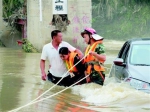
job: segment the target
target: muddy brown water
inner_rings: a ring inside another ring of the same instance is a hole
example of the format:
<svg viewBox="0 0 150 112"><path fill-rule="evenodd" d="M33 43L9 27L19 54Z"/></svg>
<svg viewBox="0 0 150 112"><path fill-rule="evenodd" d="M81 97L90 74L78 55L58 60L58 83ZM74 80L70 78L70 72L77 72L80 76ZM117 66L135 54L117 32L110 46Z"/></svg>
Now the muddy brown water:
<svg viewBox="0 0 150 112"><path fill-rule="evenodd" d="M15 109L19 109L13 112L22 112L146 112L150 111L150 94L135 90L126 83L122 82L123 83L118 83L112 78L108 78L109 72L112 62L115 58L119 50L123 43L118 41L110 41L106 40L104 42L106 49L107 60L104 65L108 68L106 72L106 78L105 83L103 87L99 85L93 83L75 86L67 89L65 87L55 86L51 83L47 81L42 81L40 75L40 69L39 65L40 59L40 53L25 53L20 49L0 48L0 111L3 112L12 111ZM43 93L51 88L52 86L53 88L45 94L40 97L39 100L43 100L38 102L29 104L28 103L35 99ZM56 94L64 89L66 90L58 94ZM48 62L46 67L48 70ZM45 98L45 100L41 99Z"/></svg>

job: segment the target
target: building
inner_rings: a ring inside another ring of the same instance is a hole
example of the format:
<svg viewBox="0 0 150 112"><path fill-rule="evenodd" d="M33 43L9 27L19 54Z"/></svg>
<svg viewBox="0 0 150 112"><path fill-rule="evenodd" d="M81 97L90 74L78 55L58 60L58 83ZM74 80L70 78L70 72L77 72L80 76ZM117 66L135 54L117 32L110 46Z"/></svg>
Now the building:
<svg viewBox="0 0 150 112"><path fill-rule="evenodd" d="M34 47L41 51L44 44L49 43L51 40L51 32L52 30L61 28L64 30L63 33L63 39L73 45L73 46L82 50L84 50L86 45L84 44L83 40L80 35L80 32L86 27L91 27L92 17L91 18L92 11L91 13L92 9L91 0L27 0L27 39L32 43ZM62 21L67 21L68 25L66 26L61 27L61 25L60 25ZM58 18L61 17L60 19Z"/></svg>

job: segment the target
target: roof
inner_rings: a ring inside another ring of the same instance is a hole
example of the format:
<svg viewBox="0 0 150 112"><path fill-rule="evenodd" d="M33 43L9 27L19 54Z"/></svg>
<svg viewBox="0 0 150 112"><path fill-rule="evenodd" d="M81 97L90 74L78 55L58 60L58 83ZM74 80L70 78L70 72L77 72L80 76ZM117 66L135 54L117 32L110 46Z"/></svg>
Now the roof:
<svg viewBox="0 0 150 112"><path fill-rule="evenodd" d="M147 44L145 43L149 44L150 44L150 38L133 38L135 39L130 39L127 41L128 43L137 44L144 44L142 43Z"/></svg>

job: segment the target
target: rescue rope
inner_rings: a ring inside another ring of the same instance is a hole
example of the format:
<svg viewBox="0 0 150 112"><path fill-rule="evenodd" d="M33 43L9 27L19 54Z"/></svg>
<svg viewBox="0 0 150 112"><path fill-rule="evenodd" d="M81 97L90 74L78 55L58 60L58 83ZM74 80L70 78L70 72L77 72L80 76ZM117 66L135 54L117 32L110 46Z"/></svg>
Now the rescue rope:
<svg viewBox="0 0 150 112"><path fill-rule="evenodd" d="M58 85L59 82L63 80L62 79L67 75L67 72L68 74L70 70L83 60L89 53L86 55L81 59L73 66L67 71L57 83L48 90L46 91L34 100L33 101L37 100L39 98L45 94L52 89L57 85ZM32 101L31 100L31 102L32 102Z"/></svg>
<svg viewBox="0 0 150 112"><path fill-rule="evenodd" d="M81 59L72 67L68 70L56 84L46 91L39 96L38 97L27 104L25 105L10 111L8 112L16 112L21 109L32 104L39 102L54 96L68 89L81 81L89 76L90 75L86 75L86 76L75 83L68 87L67 87L64 89L56 93L51 95L48 97L44 98L40 100L39 101L38 99L48 92L49 91L53 89L57 84L58 86L58 83L66 76L64 75L68 75L66 74L70 72L69 71L79 63L88 55L89 55L89 52ZM37 99L38 101L36 101ZM90 51L90 50L89 49L89 51Z"/></svg>
<svg viewBox="0 0 150 112"><path fill-rule="evenodd" d="M64 91L70 88L75 85L89 76L91 74L87 75L78 81L68 87L67 87L64 89L60 91L49 96L45 98L35 101L33 101L25 105L13 110L7 112L16 112L21 109L25 107L33 104L47 99L52 97L58 94L63 92Z"/></svg>
<svg viewBox="0 0 150 112"><path fill-rule="evenodd" d="M19 108L15 109L11 111L8 112L16 112L14 111L27 106L31 104L29 103L33 104L31 103L38 99L49 91L53 89L57 84L58 86L58 84L65 76L66 74L67 76L67 72L68 74L70 70L83 60L89 53L89 52L81 59L72 67L68 70L56 84L46 91L39 96L38 97L27 104ZM70 86L69 85L69 87L70 87Z"/></svg>

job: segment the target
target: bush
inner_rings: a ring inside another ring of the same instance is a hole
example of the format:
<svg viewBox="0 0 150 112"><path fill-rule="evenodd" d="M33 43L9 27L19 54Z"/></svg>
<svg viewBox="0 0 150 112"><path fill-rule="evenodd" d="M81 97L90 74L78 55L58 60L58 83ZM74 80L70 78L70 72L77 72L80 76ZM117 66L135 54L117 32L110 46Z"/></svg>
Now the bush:
<svg viewBox="0 0 150 112"><path fill-rule="evenodd" d="M23 43L22 48L25 52L31 53L35 53L39 52L27 39L23 39Z"/></svg>

